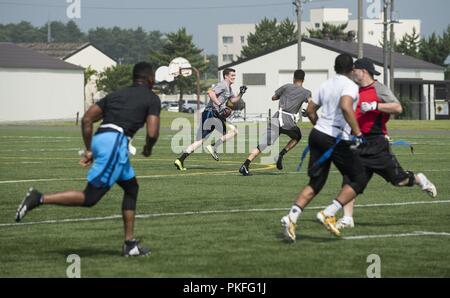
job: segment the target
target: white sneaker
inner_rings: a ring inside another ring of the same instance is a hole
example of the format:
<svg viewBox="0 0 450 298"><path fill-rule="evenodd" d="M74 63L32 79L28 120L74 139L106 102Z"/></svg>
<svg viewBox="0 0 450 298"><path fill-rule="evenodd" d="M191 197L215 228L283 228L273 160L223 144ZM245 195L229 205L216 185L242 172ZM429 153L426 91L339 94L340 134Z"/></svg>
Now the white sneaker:
<svg viewBox="0 0 450 298"><path fill-rule="evenodd" d="M336 228L340 230L342 229L349 228L354 228L354 221L352 217L345 216L339 219L338 220L336 224Z"/></svg>
<svg viewBox="0 0 450 298"><path fill-rule="evenodd" d="M219 159L219 157L217 153L211 145L207 145L209 146L206 146L206 150L210 153L214 160L218 161Z"/></svg>
<svg viewBox="0 0 450 298"><path fill-rule="evenodd" d="M293 243L296 239L296 224L293 223L290 219L288 215L286 215L281 219L281 223L283 228L283 233L286 241Z"/></svg>
<svg viewBox="0 0 450 298"><path fill-rule="evenodd" d="M433 198L437 196L437 190L434 184L426 178L426 176L422 173L418 173L417 175L422 182L422 190L428 194L429 196Z"/></svg>

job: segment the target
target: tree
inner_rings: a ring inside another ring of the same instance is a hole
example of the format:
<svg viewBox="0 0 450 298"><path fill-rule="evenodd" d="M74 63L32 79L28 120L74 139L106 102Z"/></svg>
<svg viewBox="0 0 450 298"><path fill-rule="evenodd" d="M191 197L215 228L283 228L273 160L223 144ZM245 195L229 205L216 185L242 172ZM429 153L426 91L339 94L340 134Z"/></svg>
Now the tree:
<svg viewBox="0 0 450 298"><path fill-rule="evenodd" d="M84 73L84 85L86 86L87 84L90 80L92 76L97 74L97 71L91 68L90 64L88 67L89 68L85 68Z"/></svg>
<svg viewBox="0 0 450 298"><path fill-rule="evenodd" d="M282 23L278 24L276 18L272 20L265 18L261 22L255 26L255 33L250 33L247 38L248 42L242 49L240 57L241 58L253 57L265 52L269 51L294 40L297 38L296 33L295 26L287 17Z"/></svg>
<svg viewBox="0 0 450 298"><path fill-rule="evenodd" d="M326 22L324 22L321 29L307 29L308 33L311 38L323 39L334 40L344 40L347 38L347 34L345 31L348 25L348 23L338 25L334 25Z"/></svg>
<svg viewBox="0 0 450 298"><path fill-rule="evenodd" d="M186 33L186 28L182 27L177 32L169 33L166 37L167 39L162 46L161 51L151 51L149 59L154 66L168 65L174 58L179 57L185 58L190 62L191 66L196 67L201 72L206 70L206 66L204 62L204 57L201 55L202 49L197 48L193 42L193 36ZM173 91L176 86L180 94L180 106L183 98L183 92L195 92L196 87L194 74L193 76L187 77L180 76L168 85Z"/></svg>
<svg viewBox="0 0 450 298"><path fill-rule="evenodd" d="M414 57L419 58L420 55L419 50L421 46L421 42L420 37L417 33L417 32L414 26L411 34L405 34L395 46L395 51L400 53Z"/></svg>
<svg viewBox="0 0 450 298"><path fill-rule="evenodd" d="M104 72L100 73L99 78L96 83L99 91L105 91L106 93L110 93L131 85L132 81L132 65L124 64L107 68Z"/></svg>
<svg viewBox="0 0 450 298"><path fill-rule="evenodd" d="M128 64L134 64L145 59L150 51L158 51L162 48L163 34L159 31L152 31L146 32L140 26L136 29L124 29L117 27L109 28L98 27L88 31L88 40L110 56L123 63Z"/></svg>

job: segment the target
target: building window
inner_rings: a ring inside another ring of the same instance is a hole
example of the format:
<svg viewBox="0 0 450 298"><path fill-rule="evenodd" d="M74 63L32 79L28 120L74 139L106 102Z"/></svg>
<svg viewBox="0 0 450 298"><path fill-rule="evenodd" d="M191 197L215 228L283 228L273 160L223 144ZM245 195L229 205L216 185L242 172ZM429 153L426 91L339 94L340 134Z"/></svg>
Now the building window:
<svg viewBox="0 0 450 298"><path fill-rule="evenodd" d="M245 36L240 36L241 43L244 43L245 41Z"/></svg>
<svg viewBox="0 0 450 298"><path fill-rule="evenodd" d="M266 85L266 74L264 73L244 73L243 76L243 84L246 85Z"/></svg>
<svg viewBox="0 0 450 298"><path fill-rule="evenodd" d="M233 36L224 36L222 37L223 43L224 44L232 44L233 42Z"/></svg>
<svg viewBox="0 0 450 298"><path fill-rule="evenodd" d="M320 23L315 23L315 28L320 28Z"/></svg>
<svg viewBox="0 0 450 298"><path fill-rule="evenodd" d="M222 58L223 62L232 62L233 60L233 55L231 54L226 54L222 55Z"/></svg>

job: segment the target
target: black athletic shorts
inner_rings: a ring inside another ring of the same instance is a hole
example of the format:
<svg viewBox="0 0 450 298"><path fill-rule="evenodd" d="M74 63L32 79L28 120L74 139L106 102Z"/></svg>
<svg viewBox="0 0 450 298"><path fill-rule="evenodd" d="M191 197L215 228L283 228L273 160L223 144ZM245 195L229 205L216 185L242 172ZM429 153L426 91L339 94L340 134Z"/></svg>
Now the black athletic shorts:
<svg viewBox="0 0 450 298"><path fill-rule="evenodd" d="M365 169L367 182L369 182L373 175L375 173L381 176L388 182L392 183L393 185L397 185L409 177L408 173L402 168L392 151L389 141L382 135L369 136L365 136L368 144L358 151L362 163Z"/></svg>
<svg viewBox="0 0 450 298"><path fill-rule="evenodd" d="M308 168L308 174L311 179L316 178L323 181L327 179L331 164L332 161L339 171L345 178L346 175L348 182L345 184L349 184L357 193L361 193L366 186L364 177L365 175L364 168L358 155L355 151L350 149L351 142L343 140L336 145L336 138L330 136L313 128L309 136L310 158ZM331 146L335 146L334 150L329 158L319 164L318 161Z"/></svg>

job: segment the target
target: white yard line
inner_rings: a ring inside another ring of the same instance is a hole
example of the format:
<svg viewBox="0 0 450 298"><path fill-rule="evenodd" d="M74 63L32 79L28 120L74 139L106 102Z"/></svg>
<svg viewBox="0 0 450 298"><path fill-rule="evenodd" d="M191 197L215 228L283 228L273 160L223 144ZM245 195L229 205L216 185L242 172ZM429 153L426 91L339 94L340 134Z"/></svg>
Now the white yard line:
<svg viewBox="0 0 450 298"><path fill-rule="evenodd" d="M343 240L360 240L364 239L385 238L390 238L411 237L432 236L450 236L450 233L442 232L417 231L410 233L389 234L373 235L364 235L354 236L342 237Z"/></svg>
<svg viewBox="0 0 450 298"><path fill-rule="evenodd" d="M168 216L202 215L219 214L244 213L269 212L276 211L288 211L288 208L258 208L256 209L240 209L218 210L194 211L167 213L141 214L135 216L142 219L150 218ZM121 219L123 215L112 215L110 216L101 217L79 218L41 221L18 223L6 223L0 224L0 227L23 226L27 225L44 224L74 223L79 222L101 221L115 219ZM414 201L398 203L385 203L375 204L355 205L356 208L381 207L427 204L445 204L450 203L450 200L441 200L437 201ZM316 206L306 209L309 210L318 210L323 209L327 206Z"/></svg>

